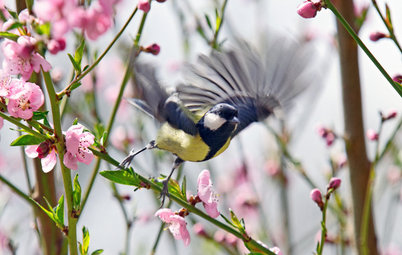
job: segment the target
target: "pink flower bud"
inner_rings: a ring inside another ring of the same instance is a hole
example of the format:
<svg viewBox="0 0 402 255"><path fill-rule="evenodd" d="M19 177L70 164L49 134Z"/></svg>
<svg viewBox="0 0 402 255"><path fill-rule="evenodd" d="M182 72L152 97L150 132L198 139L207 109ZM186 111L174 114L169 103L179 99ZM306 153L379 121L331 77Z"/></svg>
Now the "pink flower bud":
<svg viewBox="0 0 402 255"><path fill-rule="evenodd" d="M45 141L45 142L40 143L36 149L36 151L38 154L38 158L40 158L41 159L46 157L50 151L50 145L49 141Z"/></svg>
<svg viewBox="0 0 402 255"><path fill-rule="evenodd" d="M148 46L143 49L144 52L150 53L154 55L158 55L160 51L160 46L158 44L154 43Z"/></svg>
<svg viewBox="0 0 402 255"><path fill-rule="evenodd" d="M166 1L167 0L156 0L157 2L162 3Z"/></svg>
<svg viewBox="0 0 402 255"><path fill-rule="evenodd" d="M306 18L312 18L316 16L318 9L315 3L312 2L308 0L303 2L298 6L297 11L297 12L301 17Z"/></svg>
<svg viewBox="0 0 402 255"><path fill-rule="evenodd" d="M319 189L315 188L316 189L311 190L310 194L310 198L315 202L316 202L318 206L322 209L324 204L323 204L321 191Z"/></svg>
<svg viewBox="0 0 402 255"><path fill-rule="evenodd" d="M339 187L341 183L341 179L336 177L332 177L334 178L331 178L328 186L328 189L334 189L334 190L338 188Z"/></svg>
<svg viewBox="0 0 402 255"><path fill-rule="evenodd" d="M374 141L378 140L379 136L377 132L372 129L368 129L370 130L367 130L366 136L367 136L369 140Z"/></svg>
<svg viewBox="0 0 402 255"><path fill-rule="evenodd" d="M205 230L204 226L200 223L197 223L193 225L193 229L196 234L200 236L207 237L208 235Z"/></svg>
<svg viewBox="0 0 402 255"><path fill-rule="evenodd" d="M62 39L54 39L49 41L47 45L48 49L51 54L56 54L60 51L63 51L66 47L66 42L64 38L60 38Z"/></svg>
<svg viewBox="0 0 402 255"><path fill-rule="evenodd" d="M400 83L402 83L402 75L398 74L399 75L395 75L393 78L393 81Z"/></svg>
<svg viewBox="0 0 402 255"><path fill-rule="evenodd" d="M380 39L388 37L389 36L381 32L374 32L370 34L369 38L370 40L375 42L376 41L380 40Z"/></svg>
<svg viewBox="0 0 402 255"><path fill-rule="evenodd" d="M389 120L395 118L397 115L397 110L393 109L389 111L383 118L384 122L386 120Z"/></svg>
<svg viewBox="0 0 402 255"><path fill-rule="evenodd" d="M138 9L139 9L147 13L147 11L148 13L150 9L150 5L148 1L148 0L139 0L138 5Z"/></svg>

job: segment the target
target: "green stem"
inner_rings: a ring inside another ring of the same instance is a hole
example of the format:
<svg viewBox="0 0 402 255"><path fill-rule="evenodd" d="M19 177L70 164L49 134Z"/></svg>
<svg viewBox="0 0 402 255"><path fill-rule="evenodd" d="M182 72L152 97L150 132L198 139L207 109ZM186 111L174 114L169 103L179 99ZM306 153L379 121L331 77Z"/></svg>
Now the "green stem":
<svg viewBox="0 0 402 255"><path fill-rule="evenodd" d="M327 231L326 224L326 213L328 205L329 195L330 197L329 192L325 197L324 204L322 212L321 231L321 235L320 242L317 248L317 255L322 255L323 250L326 238Z"/></svg>
<svg viewBox="0 0 402 255"><path fill-rule="evenodd" d="M265 253L270 255L274 255L274 253L250 237L248 238L238 231L233 227L228 225L213 218L212 218L200 210L174 194L170 193L169 195L169 199L175 202L179 205L185 208L190 212L193 213L206 220L218 227L232 234L247 243L251 246L257 248L261 251ZM153 181L137 173L136 172L136 176L140 181L140 183L146 186L160 194L162 191L162 185L158 185ZM107 153L103 153L92 149L91 151L98 157L104 160L117 167L119 166L119 162L110 157ZM138 185L139 188L143 188L144 186Z"/></svg>
<svg viewBox="0 0 402 255"><path fill-rule="evenodd" d="M5 114L1 112L0 113L0 117L14 124L26 132L44 140L48 139L49 138L45 135L33 130L33 129L23 124L16 119Z"/></svg>
<svg viewBox="0 0 402 255"><path fill-rule="evenodd" d="M396 37L392 27L388 23L385 19L380 10L376 1L377 0L372 0L372 2L376 10L380 17L387 29L389 33L390 37L394 42L401 53L402 53L402 49Z"/></svg>
<svg viewBox="0 0 402 255"><path fill-rule="evenodd" d="M10 188L11 190L21 198L27 202L34 207L36 207L37 206L32 198L26 194L21 190L9 181L3 176L0 173L0 181Z"/></svg>
<svg viewBox="0 0 402 255"><path fill-rule="evenodd" d="M112 41L107 47L101 55L96 59L94 63L90 66L83 72L70 82L70 83L64 90L57 94L58 98L60 99L70 90L72 85L78 82L82 79L90 72L95 68L108 52L120 37L129 24L132 19L136 13L138 9L137 7L136 7L129 17L126 22L121 29L116 35Z"/></svg>
<svg viewBox="0 0 402 255"><path fill-rule="evenodd" d="M63 181L68 212L67 214L68 218L68 234L69 250L71 255L78 255L77 242L76 227L77 219L74 217L73 208L72 183L70 170L65 166L63 162L65 146L64 139L62 131L61 124L60 112L56 94L51 77L49 73L42 70L43 75L46 87L48 92L51 108L53 118L53 122L55 133L56 146L59 157Z"/></svg>
<svg viewBox="0 0 402 255"><path fill-rule="evenodd" d="M216 30L215 31L213 39L211 42L211 46L215 49L216 49L220 48L217 46L219 46L217 42L219 33L221 29L224 19L225 10L227 5L228 0L224 0L224 2L221 8L221 14L220 18L217 18Z"/></svg>
<svg viewBox="0 0 402 255"><path fill-rule="evenodd" d="M141 37L147 15L145 12L142 17L141 23L138 30L137 36L134 42L134 46L130 50L128 63L125 72L123 80L121 84L118 96L116 100L110 117L105 131L106 133L104 138L104 142L103 147L107 147L108 143L108 139L119 107L122 99L125 88L128 82L131 75L131 71L135 56L132 53L132 51L138 49L139 41ZM85 206L91 190L92 190L93 185L99 170L100 164L100 158L98 158L92 172L91 177L83 198L81 205L81 213Z"/></svg>
<svg viewBox="0 0 402 255"><path fill-rule="evenodd" d="M350 25L339 12L336 8L331 2L330 0L324 0L326 7L331 10L340 22L350 35L356 42L366 54L374 64L387 80L402 98L402 86L398 83L393 81L391 77L382 66L370 51L361 40Z"/></svg>

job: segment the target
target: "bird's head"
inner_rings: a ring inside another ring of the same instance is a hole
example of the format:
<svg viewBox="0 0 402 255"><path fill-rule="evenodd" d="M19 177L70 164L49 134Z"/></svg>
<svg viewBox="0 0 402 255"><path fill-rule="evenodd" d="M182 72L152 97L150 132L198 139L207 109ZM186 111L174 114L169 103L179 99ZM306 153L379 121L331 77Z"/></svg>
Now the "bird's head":
<svg viewBox="0 0 402 255"><path fill-rule="evenodd" d="M231 105L224 103L220 103L211 108L200 120L197 124L198 129L200 134L204 141L213 140L227 140L232 134L236 129L239 123L238 114L237 109Z"/></svg>

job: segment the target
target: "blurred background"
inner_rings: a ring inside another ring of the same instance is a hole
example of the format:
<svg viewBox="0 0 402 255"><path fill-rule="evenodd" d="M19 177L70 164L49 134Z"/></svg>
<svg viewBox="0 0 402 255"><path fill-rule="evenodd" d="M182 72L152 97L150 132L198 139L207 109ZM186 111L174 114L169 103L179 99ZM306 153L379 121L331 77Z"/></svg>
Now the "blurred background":
<svg viewBox="0 0 402 255"><path fill-rule="evenodd" d="M312 188L293 166L287 164L281 167L281 155L275 138L265 125L272 125L276 131L278 124L274 119L264 123L253 124L238 136L222 155L205 163L185 163L181 174L186 176L188 192L195 194L197 177L202 169L210 169L214 186L219 195L221 213L228 215L228 208L232 208L239 217L244 217L247 229L252 236L270 245L280 247L285 254L310 254L314 251L320 229L321 213L309 196ZM345 158L344 143L338 140L329 148L317 132L317 126L322 125L332 128L338 135L343 133L343 117L339 62L337 51L335 17L329 10L323 10L313 19L303 19L295 13L300 0L228 0L223 27L219 39L229 46L234 37L241 37L255 45L272 33L278 33L300 40L311 40L317 52L311 58L316 67L317 77L311 77L311 83L319 82L317 94L311 102L299 102L295 116L291 116L285 127L292 133L288 148L294 158L301 162L307 174L321 190L325 190L331 171L330 159L337 164ZM168 86L173 86L181 79L180 68L185 61L194 63L200 53L209 54L210 48L196 30L196 18L207 28L204 15L214 17L215 8L219 9L223 1L168 0L164 3L152 3L140 43L143 47L156 42L161 48L160 55L142 54L141 60L157 65L159 79ZM96 120L86 112L87 93L95 87L99 118L106 123L122 79L127 51L139 26L140 16L137 15L118 43L95 70L95 79L87 78L80 89L73 92L70 114L64 120L64 129L68 128L75 117L90 129ZM125 250L126 226L121 209L115 198L109 181L98 175L94 188L78 225L79 230L85 225L89 230L91 237L90 250L105 249L104 254L119 254ZM393 246L402 251L402 212L401 169L394 164L394 157L386 157L378 167L374 198L376 226L380 246L383 251ZM123 203L131 219L135 218L129 240L130 254L149 254L156 238L161 224L153 215L160 205L153 192L144 189L134 192L132 187L117 185L119 193L131 198ZM18 254L40 254L30 207L10 192L7 187L0 184L0 243L3 236L9 236L18 247ZM402 115L402 100L364 53L359 52L365 129L377 129L380 121L378 111L398 110ZM141 148L156 135L157 123L123 101L112 132L110 154L121 161L132 147ZM168 231L163 232L156 254L228 254L225 250L202 238L197 238L192 228L193 223L201 223L209 234L218 241L230 238L196 216L190 216L189 226L192 241L189 247L173 239ZM369 33L386 30L378 16L371 7L359 35L390 75L402 74L401 54L391 40L369 41ZM0 171L21 189L26 190L22 169L21 148L8 146L18 136L14 126L6 122L0 133ZM167 175L174 159L172 155L158 151L147 151L136 157L132 167L145 176ZM90 52L103 51L135 7L136 1L123 0L117 5L114 29L88 45ZM67 83L71 67L66 53L74 53L74 43L67 43L67 49L57 55L47 56L53 67L53 76L61 75L60 89ZM336 170L342 181L340 192L346 208L351 209L347 164ZM402 2L398 0L386 0L394 16L395 35L402 37L402 19L396 17L402 8ZM382 147L399 121L398 117L385 125L380 142ZM81 187L87 184L92 167L81 164L78 171ZM330 214L328 220L329 236L336 236L340 233L337 218ZM342 254L338 245L326 244L325 254ZM402 135L400 131L394 140L399 146L399 161L402 161L401 141ZM373 160L375 143L367 141L368 156ZM370 4L370 1L355 1L356 12ZM353 223L348 219L343 234L351 236ZM132 89L128 87L125 96L132 97ZM106 163L99 170L113 170ZM62 188L60 173L56 169L56 175ZM13 7L13 2L6 1L6 6ZM354 254L347 247L344 254ZM382 8L385 1L377 1ZM72 33L67 41L75 39ZM171 208L179 209L174 203Z"/></svg>

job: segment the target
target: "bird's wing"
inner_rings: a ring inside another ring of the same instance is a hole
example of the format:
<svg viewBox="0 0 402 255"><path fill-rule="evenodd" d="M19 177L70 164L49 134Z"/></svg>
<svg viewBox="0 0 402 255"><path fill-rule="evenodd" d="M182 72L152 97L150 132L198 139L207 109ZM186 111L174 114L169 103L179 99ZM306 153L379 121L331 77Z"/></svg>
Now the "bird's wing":
<svg viewBox="0 0 402 255"><path fill-rule="evenodd" d="M270 41L266 55L259 54L244 42L240 42L237 49L221 53L215 51L208 57L204 55L200 56L197 65L189 65L188 83L180 85L176 88L180 99L186 108L194 112L207 108L219 103L229 103L238 109L239 126L236 131L235 135L252 123L266 118L278 107L284 108L285 112L293 105L293 98L305 90L309 84L306 75L307 56L304 44L282 39L275 42Z"/></svg>
<svg viewBox="0 0 402 255"><path fill-rule="evenodd" d="M180 129L189 134L194 135L198 132L196 127L194 114L188 110L184 108L175 94L169 95L156 78L155 72L155 68L149 64L136 62L134 66L134 82L136 98L128 101L148 114L154 117L162 123L167 122L174 128Z"/></svg>

